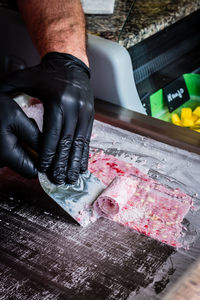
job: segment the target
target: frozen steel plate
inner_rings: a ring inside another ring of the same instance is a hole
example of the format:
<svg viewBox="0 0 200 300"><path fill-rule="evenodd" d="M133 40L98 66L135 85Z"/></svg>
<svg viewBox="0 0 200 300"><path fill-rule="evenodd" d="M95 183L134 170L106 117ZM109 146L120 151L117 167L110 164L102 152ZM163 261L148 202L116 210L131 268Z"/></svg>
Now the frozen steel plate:
<svg viewBox="0 0 200 300"><path fill-rule="evenodd" d="M62 209L43 192L37 180L28 180L7 169L0 169L0 221L1 225L0 236L0 299L58 299L92 299L107 300L111 299L130 300L163 299L163 296L186 271L191 264L199 257L200 249L200 230L199 226L200 210L189 213L184 221L184 226L189 227L190 237L190 245L189 250L181 249L176 250L169 246L152 239L104 218L100 218L89 226L85 227L77 226ZM178 146L194 152L200 153L200 134L157 120L128 111L119 109L102 102L101 111L96 100L96 116L102 121L110 123L116 127L95 121L93 131L91 146L94 151L102 150L106 153L129 162L137 163L139 168L145 167L149 176L172 188L178 187L191 196L198 206L200 202L200 162L199 155L174 147ZM156 139L165 143L156 142ZM129 131L122 130L118 126ZM165 144L169 142L172 146Z"/></svg>

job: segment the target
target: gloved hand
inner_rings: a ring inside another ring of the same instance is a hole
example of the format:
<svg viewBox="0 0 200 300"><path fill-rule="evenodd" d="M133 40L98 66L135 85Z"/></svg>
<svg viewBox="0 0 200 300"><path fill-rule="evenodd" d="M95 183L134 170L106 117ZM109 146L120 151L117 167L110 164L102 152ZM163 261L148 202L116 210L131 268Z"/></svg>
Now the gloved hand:
<svg viewBox="0 0 200 300"><path fill-rule="evenodd" d="M2 167L7 166L24 176L30 178L37 177L37 169L35 166L33 161L25 149L23 145L27 145L31 148L37 151L38 149L40 132L35 122L28 118L16 102L11 98L7 95L0 93L0 166Z"/></svg>
<svg viewBox="0 0 200 300"><path fill-rule="evenodd" d="M7 93L16 92L23 92L39 99L43 102L44 108L44 117L43 132L39 158L39 171L46 172L50 180L57 184L61 184L67 181L72 183L78 179L79 173L87 170L89 150L89 145L93 122L94 114L94 109L93 96L90 85L90 73L88 68L83 62L71 55L62 53L52 52L45 55L39 65L20 71L16 72L9 77L6 82L0 85L0 90Z"/></svg>

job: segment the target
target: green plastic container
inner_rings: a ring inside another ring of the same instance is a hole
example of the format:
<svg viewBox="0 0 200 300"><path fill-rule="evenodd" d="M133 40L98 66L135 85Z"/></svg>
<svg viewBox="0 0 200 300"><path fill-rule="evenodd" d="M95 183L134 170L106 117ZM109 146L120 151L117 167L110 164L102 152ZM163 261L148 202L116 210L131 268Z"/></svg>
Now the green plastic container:
<svg viewBox="0 0 200 300"><path fill-rule="evenodd" d="M192 110L196 107L200 105L200 74L195 74L191 73L189 74L185 74L183 75L188 91L190 98L189 100L180 106L171 113L168 110L168 108L164 101L163 90L161 89L156 92L150 96L150 98L151 116L165 121L171 122L171 117L172 113L177 113L179 116L183 107L190 107L193 109Z"/></svg>

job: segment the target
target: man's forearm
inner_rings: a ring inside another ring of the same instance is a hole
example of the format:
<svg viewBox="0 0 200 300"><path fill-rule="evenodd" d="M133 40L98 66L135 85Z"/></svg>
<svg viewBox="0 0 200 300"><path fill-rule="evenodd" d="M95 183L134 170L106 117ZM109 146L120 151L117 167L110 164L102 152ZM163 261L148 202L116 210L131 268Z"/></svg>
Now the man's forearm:
<svg viewBox="0 0 200 300"><path fill-rule="evenodd" d="M88 65L88 59L86 53L85 20L80 0L18 0L19 9L24 19L30 34L38 50L42 56L49 52L53 52L53 51L66 53L74 55Z"/></svg>

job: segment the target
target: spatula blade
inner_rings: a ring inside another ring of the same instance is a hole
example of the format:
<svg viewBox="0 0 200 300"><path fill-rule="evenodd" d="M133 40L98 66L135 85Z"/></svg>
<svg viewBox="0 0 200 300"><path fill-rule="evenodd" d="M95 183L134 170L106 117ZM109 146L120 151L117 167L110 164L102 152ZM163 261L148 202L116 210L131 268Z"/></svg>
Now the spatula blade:
<svg viewBox="0 0 200 300"><path fill-rule="evenodd" d="M45 174L39 173L39 180L42 187L45 192L60 206L78 222L82 226L87 226L90 222L94 222L98 218L97 214L93 211L92 205L95 200L99 195L105 188L105 185L96 177L88 171L79 176L78 181L74 184L68 184L56 185L49 181Z"/></svg>

